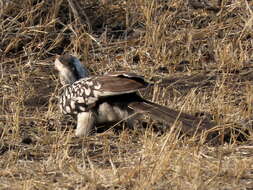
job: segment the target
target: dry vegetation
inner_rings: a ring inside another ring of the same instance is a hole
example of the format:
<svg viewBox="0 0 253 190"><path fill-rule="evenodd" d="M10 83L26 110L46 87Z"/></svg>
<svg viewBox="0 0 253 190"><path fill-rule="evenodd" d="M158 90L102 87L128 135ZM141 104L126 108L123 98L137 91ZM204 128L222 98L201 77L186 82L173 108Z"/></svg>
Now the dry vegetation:
<svg viewBox="0 0 253 190"><path fill-rule="evenodd" d="M161 189L237 189L248 190L253 189L253 133L251 121L253 110L252 104L253 96L253 29L253 1L239 0L209 1L220 10L196 9L183 0L126 0L105 1L35 0L0 0L0 158L0 189L120 189ZM219 136L210 142L203 137L199 140L193 137L185 137L146 118L145 122L133 129L115 126L103 133L99 133L86 139L78 139L73 136L74 120L61 116L57 108L57 96L59 84L53 65L54 55L69 52L79 56L94 74L101 74L105 72L118 70L133 71L143 75L149 80L155 83L155 87L141 93L146 97L163 105L192 114L205 114L220 127Z"/></svg>

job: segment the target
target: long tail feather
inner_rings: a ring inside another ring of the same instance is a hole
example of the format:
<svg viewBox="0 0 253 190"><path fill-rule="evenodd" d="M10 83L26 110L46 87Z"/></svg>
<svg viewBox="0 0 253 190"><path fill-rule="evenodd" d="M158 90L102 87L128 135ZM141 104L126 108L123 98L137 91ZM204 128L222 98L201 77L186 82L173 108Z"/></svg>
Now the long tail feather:
<svg viewBox="0 0 253 190"><path fill-rule="evenodd" d="M192 116L188 114L173 110L164 106L159 105L155 103L147 101L139 101L135 102L130 102L129 107L138 112L142 112L150 114L150 116L154 118L155 119L162 120L170 124L174 124L175 121L178 120L181 122L182 126L182 132L189 134L193 134L196 132L201 132L201 131L210 129L215 126L215 124L204 119Z"/></svg>

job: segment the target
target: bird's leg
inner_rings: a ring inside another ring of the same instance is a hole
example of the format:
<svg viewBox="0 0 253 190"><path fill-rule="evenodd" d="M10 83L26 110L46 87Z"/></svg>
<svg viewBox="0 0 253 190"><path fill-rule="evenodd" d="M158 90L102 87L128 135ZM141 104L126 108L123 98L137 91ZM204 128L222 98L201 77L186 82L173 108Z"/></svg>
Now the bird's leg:
<svg viewBox="0 0 253 190"><path fill-rule="evenodd" d="M95 123L95 117L93 113L91 112L82 112L77 115L77 127L75 133L75 135L79 137L84 136L88 136L91 130Z"/></svg>

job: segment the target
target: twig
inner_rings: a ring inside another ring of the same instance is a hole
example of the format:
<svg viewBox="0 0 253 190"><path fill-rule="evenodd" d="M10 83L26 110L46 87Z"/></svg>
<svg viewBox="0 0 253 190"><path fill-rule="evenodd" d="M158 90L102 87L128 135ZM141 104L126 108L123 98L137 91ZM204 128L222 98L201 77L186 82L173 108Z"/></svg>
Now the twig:
<svg viewBox="0 0 253 190"><path fill-rule="evenodd" d="M84 11L85 10L81 10L80 8L80 4L78 4L78 1L68 0L67 0L72 11L76 19L78 19L82 24L86 23L88 25L88 29L90 33L92 30L92 29L89 18L88 17ZM82 19L85 18L86 20L86 22Z"/></svg>

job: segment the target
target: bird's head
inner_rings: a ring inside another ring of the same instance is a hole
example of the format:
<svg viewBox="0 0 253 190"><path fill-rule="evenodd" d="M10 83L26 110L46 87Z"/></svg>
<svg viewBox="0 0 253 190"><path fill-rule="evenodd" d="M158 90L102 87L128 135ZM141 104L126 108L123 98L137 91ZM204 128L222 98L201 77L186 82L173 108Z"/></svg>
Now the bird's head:
<svg viewBox="0 0 253 190"><path fill-rule="evenodd" d="M58 56L55 61L54 64L56 69L59 73L60 79L62 85L71 84L78 80L89 76L88 71L80 62L79 59L74 56L67 54L63 54L65 55Z"/></svg>

